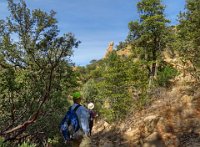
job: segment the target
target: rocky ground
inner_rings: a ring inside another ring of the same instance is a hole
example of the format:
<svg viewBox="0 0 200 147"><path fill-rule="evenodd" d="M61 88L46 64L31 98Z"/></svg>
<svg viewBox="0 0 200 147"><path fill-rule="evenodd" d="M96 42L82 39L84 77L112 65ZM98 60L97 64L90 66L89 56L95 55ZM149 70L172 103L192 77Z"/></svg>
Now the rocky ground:
<svg viewBox="0 0 200 147"><path fill-rule="evenodd" d="M109 124L106 122L97 122L94 128L94 133L92 137L92 143L94 147L200 147L200 87L192 85L191 81L192 83L191 77L186 77L180 76L172 81L171 87L165 88L159 88L155 90L152 94L152 103L148 106L146 106L143 110L131 113L126 120L117 124Z"/></svg>

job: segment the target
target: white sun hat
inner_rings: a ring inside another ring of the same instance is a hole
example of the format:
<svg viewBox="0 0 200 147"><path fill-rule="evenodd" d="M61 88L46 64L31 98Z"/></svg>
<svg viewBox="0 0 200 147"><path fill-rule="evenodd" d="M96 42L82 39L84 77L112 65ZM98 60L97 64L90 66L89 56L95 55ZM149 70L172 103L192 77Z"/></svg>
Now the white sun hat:
<svg viewBox="0 0 200 147"><path fill-rule="evenodd" d="M94 105L91 101L88 105L88 109L92 110L94 107Z"/></svg>

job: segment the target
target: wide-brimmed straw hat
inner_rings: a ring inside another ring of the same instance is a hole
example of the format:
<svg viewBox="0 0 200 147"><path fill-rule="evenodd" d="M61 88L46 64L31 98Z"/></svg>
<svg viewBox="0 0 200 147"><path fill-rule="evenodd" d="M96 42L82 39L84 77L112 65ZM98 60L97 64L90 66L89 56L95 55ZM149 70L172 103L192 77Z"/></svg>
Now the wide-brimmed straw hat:
<svg viewBox="0 0 200 147"><path fill-rule="evenodd" d="M94 107L94 105L91 101L88 105L88 109L92 110Z"/></svg>

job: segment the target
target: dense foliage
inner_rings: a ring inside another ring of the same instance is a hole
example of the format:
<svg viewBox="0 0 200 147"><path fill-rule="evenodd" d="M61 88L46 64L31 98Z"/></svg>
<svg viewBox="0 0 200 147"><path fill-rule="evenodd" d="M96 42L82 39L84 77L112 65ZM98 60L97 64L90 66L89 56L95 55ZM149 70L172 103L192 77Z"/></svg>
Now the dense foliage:
<svg viewBox="0 0 200 147"><path fill-rule="evenodd" d="M124 58L117 55L116 52L111 52L107 58L102 61L100 65L98 64L95 69L90 72L92 78L84 85L83 89L83 93L87 101L91 101L95 102L100 113L102 114L103 118L105 118L109 121L118 120L124 117L125 115L130 109L133 105L134 100L133 97L135 93L139 91L142 93L142 90L146 88L145 86L148 78L147 76L147 72L141 62L135 62L134 64L133 58L130 57ZM99 73L97 78L94 74L94 73Z"/></svg>
<svg viewBox="0 0 200 147"><path fill-rule="evenodd" d="M0 135L4 137L6 141L13 141L17 143L21 143L29 138L34 142L41 143L49 137L55 137L58 132L58 125L68 103L66 98L69 91L69 87L73 87L77 86L75 75L72 70L72 65L69 61L69 58L72 54L72 48L77 47L79 43L70 32L60 37L55 18L55 12L51 11L49 14L38 9L31 11L27 8L25 2L22 0L19 4L15 4L12 0L8 0L8 6L11 15L5 20L0 21L0 71L0 131L1 129Z"/></svg>
<svg viewBox="0 0 200 147"><path fill-rule="evenodd" d="M179 19L180 23L177 27L177 41L176 48L178 49L184 63L191 65L186 69L195 77L200 81L200 34L199 36L200 32L200 1L198 0L187 0L186 11L181 13L180 12Z"/></svg>

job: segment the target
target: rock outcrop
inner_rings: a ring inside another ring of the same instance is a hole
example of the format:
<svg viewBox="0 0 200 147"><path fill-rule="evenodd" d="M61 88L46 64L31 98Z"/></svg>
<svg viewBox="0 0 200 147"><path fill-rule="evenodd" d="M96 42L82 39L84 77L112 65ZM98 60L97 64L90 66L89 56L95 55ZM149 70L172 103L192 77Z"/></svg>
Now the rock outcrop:
<svg viewBox="0 0 200 147"><path fill-rule="evenodd" d="M116 53L120 56L130 56L131 54L131 46L127 46L126 48L116 51ZM112 52L113 50L114 52L114 43L115 42L111 41L108 46L107 51L106 49L106 53L104 57L105 59L108 55L108 54Z"/></svg>
<svg viewBox="0 0 200 147"><path fill-rule="evenodd" d="M106 53L104 57L105 59L108 55L108 54L112 52L114 48L113 49L114 45L114 43L115 42L111 41L108 46L108 49L107 47Z"/></svg>

